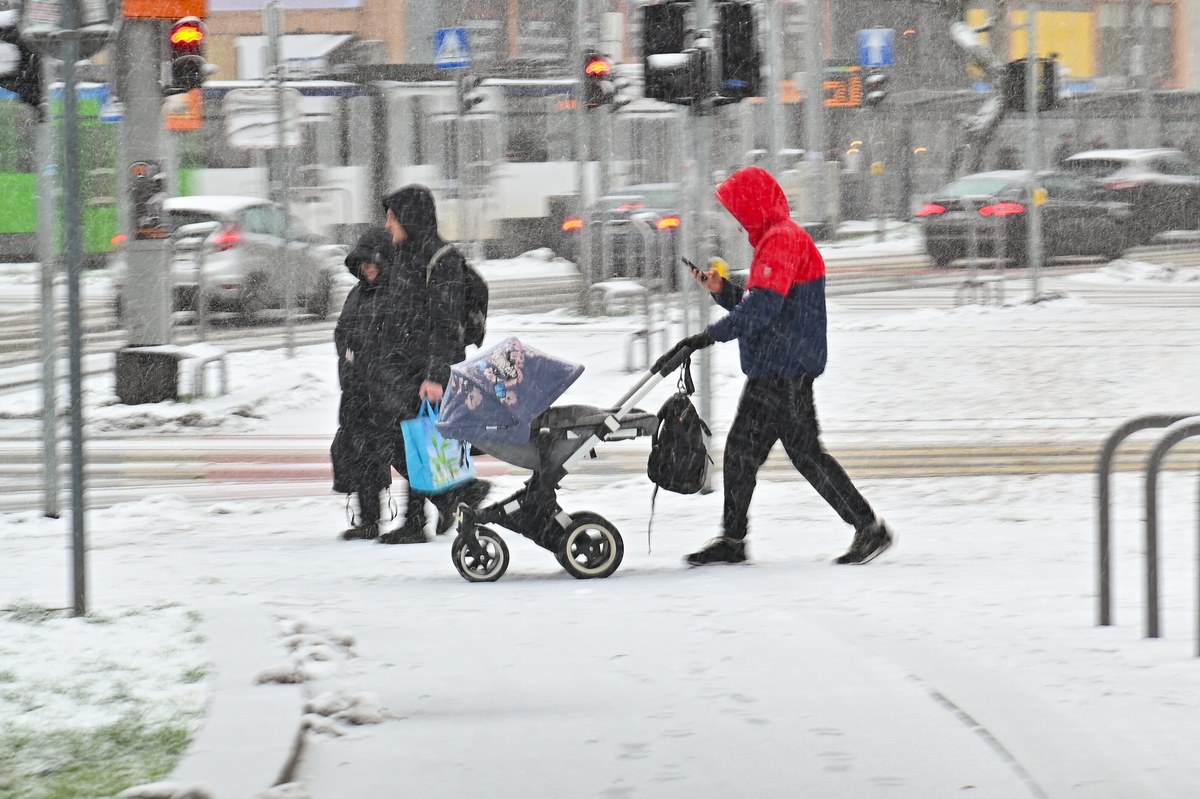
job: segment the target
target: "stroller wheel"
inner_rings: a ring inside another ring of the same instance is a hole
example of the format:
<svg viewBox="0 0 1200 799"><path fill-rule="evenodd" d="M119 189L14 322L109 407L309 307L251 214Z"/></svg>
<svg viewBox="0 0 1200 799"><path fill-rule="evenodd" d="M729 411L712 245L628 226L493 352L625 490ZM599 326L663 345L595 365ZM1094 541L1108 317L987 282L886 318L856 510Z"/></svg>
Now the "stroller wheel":
<svg viewBox="0 0 1200 799"><path fill-rule="evenodd" d="M565 570L577 579L601 578L609 576L617 569L623 559L623 540L615 526L597 514L589 512L573 514L573 520L564 531L555 551L556 557Z"/></svg>
<svg viewBox="0 0 1200 799"><path fill-rule="evenodd" d="M453 563L462 577L471 582L490 582L498 580L505 572L509 563L509 552L502 538L492 530L485 527L476 527L476 535L482 547L482 553L474 554L467 545L465 537L458 535L450 546Z"/></svg>

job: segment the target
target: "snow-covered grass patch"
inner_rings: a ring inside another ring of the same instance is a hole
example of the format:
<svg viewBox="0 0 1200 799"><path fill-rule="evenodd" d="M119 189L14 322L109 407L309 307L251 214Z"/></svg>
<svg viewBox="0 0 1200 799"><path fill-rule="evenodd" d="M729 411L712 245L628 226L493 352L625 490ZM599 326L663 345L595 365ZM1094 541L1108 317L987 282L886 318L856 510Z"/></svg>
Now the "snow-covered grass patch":
<svg viewBox="0 0 1200 799"><path fill-rule="evenodd" d="M16 603L0 611L0 754L0 796L10 799L92 799L112 796L134 784L159 779L173 770L203 715L209 691L209 665L204 658L197 614L172 605L133 608L111 616L93 614L80 618L32 603Z"/></svg>

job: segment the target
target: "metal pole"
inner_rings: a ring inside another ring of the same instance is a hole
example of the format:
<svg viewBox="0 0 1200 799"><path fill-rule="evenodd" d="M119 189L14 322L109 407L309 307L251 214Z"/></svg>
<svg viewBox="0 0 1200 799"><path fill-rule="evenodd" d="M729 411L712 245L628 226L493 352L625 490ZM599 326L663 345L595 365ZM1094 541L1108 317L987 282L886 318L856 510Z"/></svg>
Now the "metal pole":
<svg viewBox="0 0 1200 799"><path fill-rule="evenodd" d="M1141 113L1143 118L1142 135L1143 147L1151 148L1158 145L1155 128L1153 89L1154 77L1151 65L1152 34L1152 11L1154 6L1151 0L1140 0L1141 23L1138 29L1141 72L1139 80Z"/></svg>
<svg viewBox="0 0 1200 799"><path fill-rule="evenodd" d="M590 313L589 296L594 277L591 260L590 245L591 229L587 205L586 174L588 159L588 149L587 111L584 95L583 79L579 72L583 65L585 45L586 11L585 0L577 0L573 54L568 59L568 64L573 63L577 79L575 118L576 124L575 136L577 167L577 184L578 214L582 222L577 251L577 266L583 278L579 304L580 312L585 315Z"/></svg>
<svg viewBox="0 0 1200 799"><path fill-rule="evenodd" d="M1141 54L1138 49L1141 44L1135 41L1134 28L1134 22L1136 15L1135 5L1138 0L1124 0L1122 9L1121 34L1122 45L1125 53L1127 53L1125 83L1125 89L1133 89L1137 87L1137 76L1141 71Z"/></svg>
<svg viewBox="0 0 1200 799"><path fill-rule="evenodd" d="M292 358L295 354L295 275L289 249L288 178L289 160L286 139L286 114L283 58L280 41L283 29L283 6L281 0L269 0L264 9L264 24L267 34L269 68L275 82L277 139L273 157L275 175L272 184L273 199L282 210L285 224L280 236L280 265L284 278L285 310L285 340L287 357Z"/></svg>
<svg viewBox="0 0 1200 799"><path fill-rule="evenodd" d="M138 232L145 222L135 218L138 213L156 209L153 203L139 210L132 194L139 180L133 173L133 164L146 163L150 174L164 174L158 169L163 158L162 105L161 81L162 67L160 56L164 43L161 21L146 19L129 19L123 23L119 44L110 51L118 69L124 76L124 116L120 126L119 152L123 167L121 206L123 230L127 236L125 248L127 275L123 298L124 326L129 330L129 348L169 344L172 340L174 280L170 278L169 239L144 237ZM136 381L137 376L118 368L117 381ZM129 384L121 383L117 395L140 394L140 390L125 390Z"/></svg>
<svg viewBox="0 0 1200 799"><path fill-rule="evenodd" d="M709 98L708 88L716 85L714 75L710 73L703 92L705 97L694 105L695 202L696 215L693 224L698 266L703 270L707 269L712 254L708 228L712 198L710 155L711 138L710 133L712 115L715 110ZM712 348L701 349L699 369L701 385L698 396L698 411L711 427L714 422L712 396ZM695 6L697 30L708 30L710 25L709 0L696 0ZM708 327L712 301L703 301L698 304L697 326L700 331ZM717 69L715 48L710 47L709 70ZM705 490L711 490L711 471L706 478ZM710 32L710 43L715 41Z"/></svg>
<svg viewBox="0 0 1200 799"><path fill-rule="evenodd" d="M40 265L42 412L44 517L60 518L60 500L56 367L58 352L58 336L55 327L55 300L54 283L58 268L58 253L54 242L59 194L56 189L57 162L55 155L55 128L49 96L54 70L53 59L42 58L41 79L43 89L36 152L39 200L38 213L38 248Z"/></svg>
<svg viewBox="0 0 1200 799"><path fill-rule="evenodd" d="M455 112L455 136L454 147L455 169L457 177L457 215L458 233L457 238L464 246L469 239L468 229L467 186L465 165L466 161L465 150L466 126L462 103L458 101ZM464 71L460 70L457 76L458 87L457 94L459 98L463 97L469 84L468 77Z"/></svg>
<svg viewBox="0 0 1200 799"><path fill-rule="evenodd" d="M682 317L682 332L684 337L690 336L693 331L692 309L694 304L708 302L707 298L700 296L702 292L691 277L690 272L681 262L670 264L676 271L680 295ZM698 251L695 247L695 238L689 232L698 225L698 215L696 210L695 193L685 183L682 187L682 212L684 223L683 236L677 236L676 241L701 269L707 268L705 264L700 263ZM686 119L689 123L678 125L677 149L681 153L688 153L693 145L691 136L692 130L691 122L694 117L692 110L688 108ZM686 173L686 162L681 156L681 165ZM694 159L691 164L693 172L695 165Z"/></svg>
<svg viewBox="0 0 1200 799"><path fill-rule="evenodd" d="M79 146L76 83L76 64L79 60L80 42L78 35L78 6L71 1L61 5L64 37L62 44L63 112L64 217L68 295L68 334L69 356L71 487L73 565L73 612L76 617L87 614L86 550L83 456L82 371L82 337L80 313L80 285L82 258L82 202L79 169Z"/></svg>
<svg viewBox="0 0 1200 799"><path fill-rule="evenodd" d="M824 33L821 21L823 17L821 0L808 0L805 5L808 17L804 40L805 48L805 69L808 74L808 83L804 87L804 160L812 165L806 188L808 192L810 214L816 209L828 209L828 192L823 184L827 179L826 171L819 166L824 160L824 101L824 56L821 45ZM821 212L821 220L827 217Z"/></svg>
<svg viewBox="0 0 1200 799"><path fill-rule="evenodd" d="M778 178L784 167L781 151L784 145L783 121L780 106L780 93L782 78L782 54L780 42L780 32L783 14L781 6L782 0L768 0L766 4L766 45L769 76L765 88L766 94L767 125L769 134L768 153L768 168Z"/></svg>
<svg viewBox="0 0 1200 799"><path fill-rule="evenodd" d="M1038 99L1037 20L1040 4L1035 0L1027 3L1027 19L1026 24L1028 48L1026 68L1026 111L1027 115L1025 165L1028 172L1028 212L1027 251L1029 262L1032 301L1037 302L1040 298L1039 274L1043 258L1042 247L1042 233L1040 205L1035 200L1034 192L1038 185L1040 135L1037 103Z"/></svg>

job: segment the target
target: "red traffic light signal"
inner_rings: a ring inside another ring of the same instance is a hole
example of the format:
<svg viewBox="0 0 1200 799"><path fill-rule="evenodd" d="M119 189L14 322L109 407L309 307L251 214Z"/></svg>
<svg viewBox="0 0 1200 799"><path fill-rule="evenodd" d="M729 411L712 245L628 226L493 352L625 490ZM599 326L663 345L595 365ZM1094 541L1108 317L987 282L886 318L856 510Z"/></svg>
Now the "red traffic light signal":
<svg viewBox="0 0 1200 799"><path fill-rule="evenodd" d="M585 65L585 75L589 78L595 80L599 80L607 78L610 74L612 70L612 64L608 59L600 55L593 54L588 56Z"/></svg>
<svg viewBox="0 0 1200 799"><path fill-rule="evenodd" d="M207 71L207 64L204 54L204 46L207 36L206 28L198 17L185 17L178 20L172 25L168 39L170 50L172 82L170 89L172 93L185 92L202 87L204 75Z"/></svg>
<svg viewBox="0 0 1200 799"><path fill-rule="evenodd" d="M584 55L584 100L587 108L596 108L611 101L615 93L614 85L610 81L613 67L611 61L600 53L593 50L587 50Z"/></svg>
<svg viewBox="0 0 1200 799"><path fill-rule="evenodd" d="M202 45L206 37L202 24L193 18L178 20L172 28L169 40L174 49L180 49L197 48Z"/></svg>

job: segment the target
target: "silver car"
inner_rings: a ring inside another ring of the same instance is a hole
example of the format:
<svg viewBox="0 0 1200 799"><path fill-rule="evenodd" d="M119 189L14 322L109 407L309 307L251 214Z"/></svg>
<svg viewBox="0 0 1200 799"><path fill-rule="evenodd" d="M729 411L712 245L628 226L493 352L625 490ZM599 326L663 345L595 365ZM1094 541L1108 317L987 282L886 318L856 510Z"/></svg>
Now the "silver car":
<svg viewBox="0 0 1200 799"><path fill-rule="evenodd" d="M208 309L236 311L250 318L262 310L286 307L287 273L294 275L296 308L319 318L326 318L331 310L335 269L341 265L337 256L340 250L310 235L277 204L255 197L207 195L170 198L162 204L169 229L173 232L169 259L174 280L173 310L196 310L199 284L203 284ZM109 260L116 292L115 305L119 319L122 315L127 287L125 252L117 251ZM182 227L199 223L216 223L210 234L176 235ZM283 269L285 246L288 270ZM203 275L199 274L201 247Z"/></svg>

